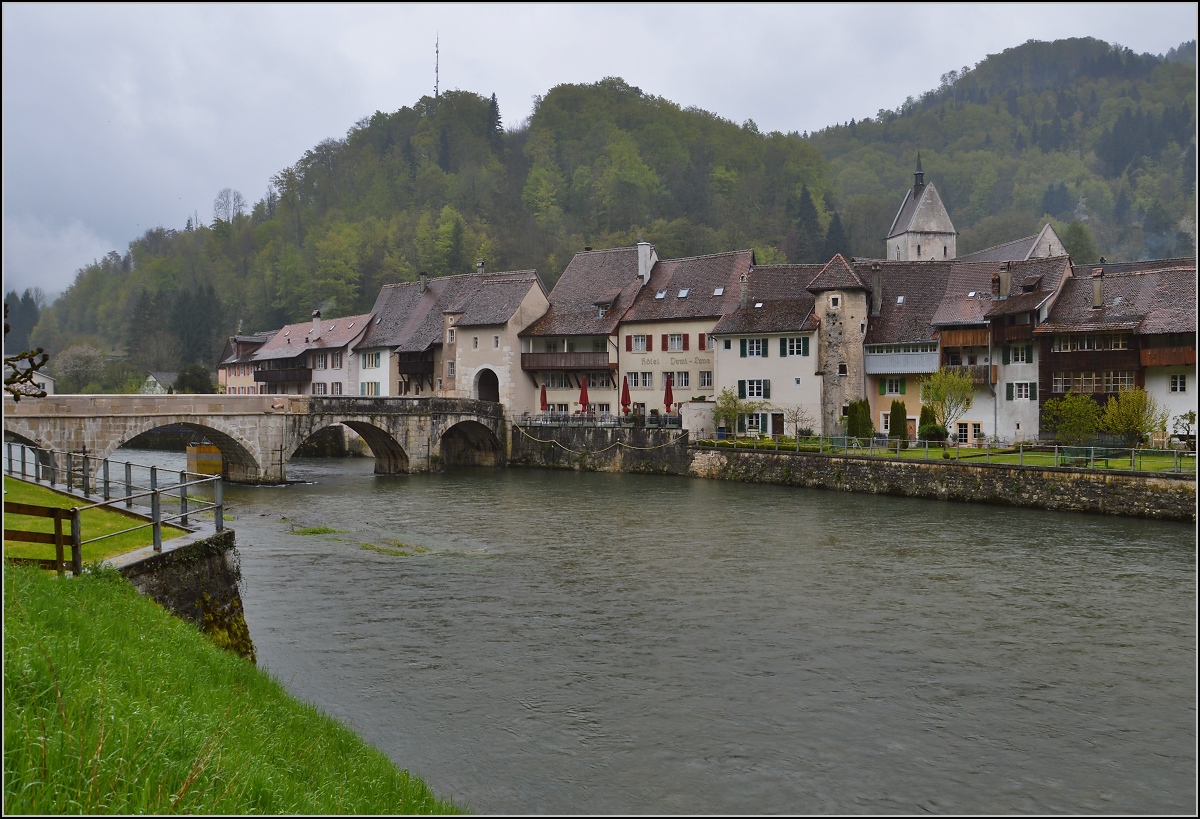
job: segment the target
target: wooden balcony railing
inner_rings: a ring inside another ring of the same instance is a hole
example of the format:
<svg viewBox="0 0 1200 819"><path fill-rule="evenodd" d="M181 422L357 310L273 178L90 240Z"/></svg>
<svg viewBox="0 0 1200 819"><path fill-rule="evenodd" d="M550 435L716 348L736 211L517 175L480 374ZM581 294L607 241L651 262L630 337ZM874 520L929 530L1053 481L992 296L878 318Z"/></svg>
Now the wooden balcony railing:
<svg viewBox="0 0 1200 819"><path fill-rule="evenodd" d="M1022 325L998 326L994 335L995 341L1000 343L1032 340L1034 325L1030 324Z"/></svg>
<svg viewBox="0 0 1200 819"><path fill-rule="evenodd" d="M609 362L608 352L576 352L574 353L522 353L522 369L529 371L568 370L594 371L601 370L616 370L616 362Z"/></svg>
<svg viewBox="0 0 1200 819"><path fill-rule="evenodd" d="M977 385L981 385L991 383L991 368L987 365L947 365L945 369L958 372L965 372L971 375L973 382Z"/></svg>
<svg viewBox="0 0 1200 819"><path fill-rule="evenodd" d="M312 368L286 368L284 369L262 369L254 371L254 381L260 383L301 382L312 382Z"/></svg>
<svg viewBox="0 0 1200 819"><path fill-rule="evenodd" d="M398 373L404 375L432 375L434 370L434 362L431 360L424 361L418 360L399 360L397 363L398 369Z"/></svg>
<svg viewBox="0 0 1200 819"><path fill-rule="evenodd" d="M1143 367L1154 366L1191 365L1196 364L1196 347L1172 347L1144 348L1140 350L1140 362Z"/></svg>

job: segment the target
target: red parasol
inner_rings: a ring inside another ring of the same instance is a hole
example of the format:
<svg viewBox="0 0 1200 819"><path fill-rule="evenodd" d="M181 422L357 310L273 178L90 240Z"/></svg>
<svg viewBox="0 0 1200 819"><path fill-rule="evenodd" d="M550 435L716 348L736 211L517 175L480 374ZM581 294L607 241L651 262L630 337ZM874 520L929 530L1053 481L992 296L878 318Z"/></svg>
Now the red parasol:
<svg viewBox="0 0 1200 819"><path fill-rule="evenodd" d="M585 375L581 380L581 388L579 402L582 405L583 411L587 411L589 401L588 396L588 385L587 378Z"/></svg>
<svg viewBox="0 0 1200 819"><path fill-rule="evenodd" d="M623 376L623 382L620 401L622 407L625 412L628 412L631 402L629 390L628 376Z"/></svg>
<svg viewBox="0 0 1200 819"><path fill-rule="evenodd" d="M543 384L540 391L540 405L541 411L545 412L549 409L549 405L547 399L546 386Z"/></svg>
<svg viewBox="0 0 1200 819"><path fill-rule="evenodd" d="M673 381L673 376L668 376L665 390L664 401L667 412L670 413L671 406L674 402L672 385Z"/></svg>

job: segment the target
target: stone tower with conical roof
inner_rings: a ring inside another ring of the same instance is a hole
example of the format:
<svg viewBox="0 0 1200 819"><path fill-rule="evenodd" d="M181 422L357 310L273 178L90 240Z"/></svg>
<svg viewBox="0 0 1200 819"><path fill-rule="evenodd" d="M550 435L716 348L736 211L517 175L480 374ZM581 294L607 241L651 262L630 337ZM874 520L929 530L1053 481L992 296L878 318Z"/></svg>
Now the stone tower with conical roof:
<svg viewBox="0 0 1200 819"><path fill-rule="evenodd" d="M907 193L886 238L886 258L890 260L921 261L954 259L956 255L956 240L957 234L946 209L934 185L924 181L924 175L918 151L913 187Z"/></svg>

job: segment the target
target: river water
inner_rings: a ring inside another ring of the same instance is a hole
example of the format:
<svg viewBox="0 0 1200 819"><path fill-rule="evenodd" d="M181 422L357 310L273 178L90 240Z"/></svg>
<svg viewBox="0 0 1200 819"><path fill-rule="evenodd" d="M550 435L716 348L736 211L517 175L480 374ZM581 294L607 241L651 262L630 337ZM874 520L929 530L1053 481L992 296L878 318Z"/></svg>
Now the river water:
<svg viewBox="0 0 1200 819"><path fill-rule="evenodd" d="M430 476L374 477L371 459L293 460L288 476L308 483L277 488L225 488L241 557L245 611L260 662L295 695L336 716L447 798L480 813L1192 813L1196 806L1196 533L1188 525L669 477L526 470L465 470ZM182 454L123 450L118 458L182 468ZM333 534L299 534L312 526L333 528Z"/></svg>

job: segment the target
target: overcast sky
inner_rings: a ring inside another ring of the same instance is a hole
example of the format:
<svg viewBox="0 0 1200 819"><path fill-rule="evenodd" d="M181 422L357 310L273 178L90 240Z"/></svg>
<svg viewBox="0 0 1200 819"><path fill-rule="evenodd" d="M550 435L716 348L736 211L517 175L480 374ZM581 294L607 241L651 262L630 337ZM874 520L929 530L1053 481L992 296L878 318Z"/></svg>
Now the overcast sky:
<svg viewBox="0 0 1200 819"><path fill-rule="evenodd" d="M363 116L411 105L434 88L434 40L440 37L440 86L497 96L505 124L511 128L530 116L533 98L562 83L590 83L611 75L684 106L696 106L738 123L753 118L762 131L810 131L893 107L938 85L942 74L1030 40L1090 36L1158 55L1196 36L1195 4L839 5L219 5L75 5L3 4L3 270L5 291L39 285L51 296L69 285L77 269L114 249L124 254L129 242L153 226L181 229L193 212L209 222L216 192L231 186L253 203L263 196L270 178L324 138L341 137Z"/></svg>

